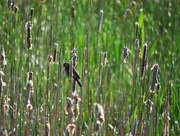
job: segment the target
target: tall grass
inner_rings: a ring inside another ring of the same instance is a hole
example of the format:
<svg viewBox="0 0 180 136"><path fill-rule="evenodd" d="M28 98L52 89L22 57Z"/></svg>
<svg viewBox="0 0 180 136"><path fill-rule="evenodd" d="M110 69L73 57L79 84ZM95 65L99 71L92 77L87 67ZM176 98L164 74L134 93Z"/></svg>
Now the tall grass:
<svg viewBox="0 0 180 136"><path fill-rule="evenodd" d="M74 135L124 135L132 133L134 135L179 135L180 131L179 127L180 123L179 104L180 88L179 84L180 80L179 64L180 56L179 20L180 20L178 2L166 0L162 2L158 1L113 1L109 0L105 1L93 1L89 0L75 1L56 0L54 1L13 1L12 5L10 0L7 1L3 0L0 3L0 72L0 135L69 135L67 128L68 124L72 124L70 115L66 115L65 112L67 97L73 98L72 93L75 88L80 99L79 103L78 119L73 123L76 127ZM72 89L72 81L67 78L64 72L63 65L64 62L71 62L71 51L76 48L76 68L81 78L82 88L76 86ZM104 112L104 120L101 118L98 119L97 110L94 105L102 105ZM26 29L25 25L30 20L33 24L32 30ZM151 69L154 64L158 64L158 71L155 75ZM26 110L25 106L29 101L32 106L32 110ZM28 92L31 88L29 82L33 83L33 87L34 93ZM33 72L33 78L27 78L29 72ZM96 130L98 121L100 128L97 134ZM58 43L56 54L54 43ZM32 49L28 49L32 43Z"/></svg>

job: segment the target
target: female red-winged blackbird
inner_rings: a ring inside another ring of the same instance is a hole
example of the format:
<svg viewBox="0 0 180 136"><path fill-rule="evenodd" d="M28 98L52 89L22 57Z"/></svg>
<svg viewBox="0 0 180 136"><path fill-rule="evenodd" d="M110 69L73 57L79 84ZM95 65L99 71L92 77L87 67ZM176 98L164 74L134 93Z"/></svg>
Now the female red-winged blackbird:
<svg viewBox="0 0 180 136"><path fill-rule="evenodd" d="M73 77L76 82L77 80L78 85L81 87L82 86L79 80L80 78L78 73L74 67L72 67L73 69ZM69 77L70 70L69 66L70 67L69 63L65 63L63 64L66 75Z"/></svg>

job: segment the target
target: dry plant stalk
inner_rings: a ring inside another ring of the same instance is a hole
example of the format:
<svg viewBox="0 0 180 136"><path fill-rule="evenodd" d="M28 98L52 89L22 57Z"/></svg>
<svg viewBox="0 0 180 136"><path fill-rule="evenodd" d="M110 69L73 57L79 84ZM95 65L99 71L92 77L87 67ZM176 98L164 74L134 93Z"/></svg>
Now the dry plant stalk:
<svg viewBox="0 0 180 136"><path fill-rule="evenodd" d="M25 106L27 110L32 110L33 108L32 103L31 105L30 99L31 93L34 93L34 89L33 78L33 72L28 72L27 75L26 90L26 97Z"/></svg>
<svg viewBox="0 0 180 136"><path fill-rule="evenodd" d="M99 132L102 126L105 121L105 118L103 106L99 105L101 104L96 103L94 104L95 108L95 134L97 135Z"/></svg>
<svg viewBox="0 0 180 136"><path fill-rule="evenodd" d="M148 46L145 42L144 47L142 60L141 73L141 79L145 78L144 77L145 71L148 64Z"/></svg>
<svg viewBox="0 0 180 136"><path fill-rule="evenodd" d="M154 93L156 86L158 90L160 85L160 84L158 80L158 71L159 65L158 64L154 64L152 68L151 69L153 73L152 80L150 88L150 92L153 93Z"/></svg>
<svg viewBox="0 0 180 136"><path fill-rule="evenodd" d="M0 71L0 97L3 89L3 87L7 86L6 85L6 84L7 83L3 82L3 78L4 74L3 71Z"/></svg>

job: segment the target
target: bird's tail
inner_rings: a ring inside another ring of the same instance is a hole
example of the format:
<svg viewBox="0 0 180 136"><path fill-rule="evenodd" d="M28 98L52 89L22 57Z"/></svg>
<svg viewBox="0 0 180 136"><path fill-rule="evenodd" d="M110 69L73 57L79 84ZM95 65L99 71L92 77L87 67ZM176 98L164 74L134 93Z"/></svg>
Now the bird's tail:
<svg viewBox="0 0 180 136"><path fill-rule="evenodd" d="M78 79L76 80L79 86L82 87L82 85Z"/></svg>

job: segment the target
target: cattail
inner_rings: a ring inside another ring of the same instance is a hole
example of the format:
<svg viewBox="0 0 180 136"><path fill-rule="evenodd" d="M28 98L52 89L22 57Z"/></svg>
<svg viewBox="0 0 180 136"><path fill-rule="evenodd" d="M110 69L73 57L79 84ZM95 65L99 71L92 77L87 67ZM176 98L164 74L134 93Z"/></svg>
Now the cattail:
<svg viewBox="0 0 180 136"><path fill-rule="evenodd" d="M5 113L8 114L9 108L9 103L8 103L10 100L6 94L4 97L4 103L3 108Z"/></svg>
<svg viewBox="0 0 180 136"><path fill-rule="evenodd" d="M149 99L147 99L144 103L146 106L146 113L148 114L152 113L154 103Z"/></svg>
<svg viewBox="0 0 180 136"><path fill-rule="evenodd" d="M13 12L13 8L15 4L14 0L11 0L11 9Z"/></svg>
<svg viewBox="0 0 180 136"><path fill-rule="evenodd" d="M77 56L76 52L76 48L74 48L71 52L71 58L72 66L75 67L76 67L77 63L76 62Z"/></svg>
<svg viewBox="0 0 180 136"><path fill-rule="evenodd" d="M100 104L96 103L94 104L95 108L95 130L96 134L97 134L105 121L104 110L102 106Z"/></svg>
<svg viewBox="0 0 180 136"><path fill-rule="evenodd" d="M26 109L28 110L32 110L33 108L32 103L31 105L30 100L27 101Z"/></svg>
<svg viewBox="0 0 180 136"><path fill-rule="evenodd" d="M131 6L135 7L137 5L135 1L131 1Z"/></svg>
<svg viewBox="0 0 180 136"><path fill-rule="evenodd" d="M98 34L100 32L103 18L103 12L104 14L103 10L100 10L99 15L98 30Z"/></svg>
<svg viewBox="0 0 180 136"><path fill-rule="evenodd" d="M12 4L13 4L12 1L13 0L8 0L8 8L9 10Z"/></svg>
<svg viewBox="0 0 180 136"><path fill-rule="evenodd" d="M126 58L129 56L130 52L128 48L126 47L124 47L123 54L122 52L121 58L124 62L125 64L126 62Z"/></svg>
<svg viewBox="0 0 180 136"><path fill-rule="evenodd" d="M17 5L14 5L13 8L13 12L16 13L20 10L19 9Z"/></svg>
<svg viewBox="0 0 180 136"><path fill-rule="evenodd" d="M32 26L32 22L30 21L28 21L25 26L27 31L27 46L29 50L32 49L32 44L31 43L32 37L31 32Z"/></svg>
<svg viewBox="0 0 180 136"><path fill-rule="evenodd" d="M107 52L104 52L103 55L103 62L100 64L104 67L105 67L107 62Z"/></svg>
<svg viewBox="0 0 180 136"><path fill-rule="evenodd" d="M3 67L7 64L5 52L3 47L1 45L0 50L0 64L1 68L5 68Z"/></svg>
<svg viewBox="0 0 180 136"><path fill-rule="evenodd" d="M4 75L3 71L0 71L0 97L3 89L4 86L5 88L6 84L7 83L3 82L3 78L2 78Z"/></svg>
<svg viewBox="0 0 180 136"><path fill-rule="evenodd" d="M79 101L81 101L81 100L78 96L77 92L76 91L72 93L72 107L73 115L71 121L72 119L72 123L73 122L77 121L79 114Z"/></svg>
<svg viewBox="0 0 180 136"><path fill-rule="evenodd" d="M158 81L158 71L159 65L158 64L154 64L152 68L151 69L153 72L152 80L150 88L150 92L153 93L154 93L155 87L159 88L160 83Z"/></svg>
<svg viewBox="0 0 180 136"><path fill-rule="evenodd" d="M34 93L34 89L33 78L33 72L28 72L27 75L26 90L26 100L25 105L27 110L32 110L33 108L32 104L30 103L30 99L31 93Z"/></svg>
<svg viewBox="0 0 180 136"><path fill-rule="evenodd" d="M54 47L52 51L52 55L53 61L54 63L56 61L57 55L58 43L54 43Z"/></svg>
<svg viewBox="0 0 180 136"><path fill-rule="evenodd" d="M72 100L69 96L66 101L65 111L65 115L66 113L67 115L71 113L72 115Z"/></svg>
<svg viewBox="0 0 180 136"><path fill-rule="evenodd" d="M29 90L30 88L31 93L34 93L34 89L33 78L33 72L28 72L27 75L27 79L26 90Z"/></svg>
<svg viewBox="0 0 180 136"><path fill-rule="evenodd" d="M32 24L32 19L34 12L34 8L31 8L30 15L30 19Z"/></svg>
<svg viewBox="0 0 180 136"><path fill-rule="evenodd" d="M1 136L8 136L8 132L5 128L1 128L0 133Z"/></svg>
<svg viewBox="0 0 180 136"><path fill-rule="evenodd" d="M53 56L52 55L48 55L48 64L52 64L51 63L53 59Z"/></svg>
<svg viewBox="0 0 180 136"><path fill-rule="evenodd" d="M141 79L143 79L144 78L145 70L148 64L148 46L145 42L144 47L142 61L141 74Z"/></svg>
<svg viewBox="0 0 180 136"><path fill-rule="evenodd" d="M162 135L165 136L169 136L169 121L170 119L168 110L166 110L162 115L164 118L163 128Z"/></svg>
<svg viewBox="0 0 180 136"><path fill-rule="evenodd" d="M45 136L50 136L50 128L49 117L45 117L44 122L45 132Z"/></svg>
<svg viewBox="0 0 180 136"><path fill-rule="evenodd" d="M138 37L139 33L139 23L137 22L135 22L136 29L135 34L135 39L140 39L138 38L139 36ZM137 48L138 47L140 46L136 46L136 50Z"/></svg>
<svg viewBox="0 0 180 136"><path fill-rule="evenodd" d="M73 136L75 132L76 126L75 124L68 124L66 128L68 132L70 135L71 136Z"/></svg>
<svg viewBox="0 0 180 136"><path fill-rule="evenodd" d="M16 119L17 117L17 104L15 102L13 105L13 118Z"/></svg>

